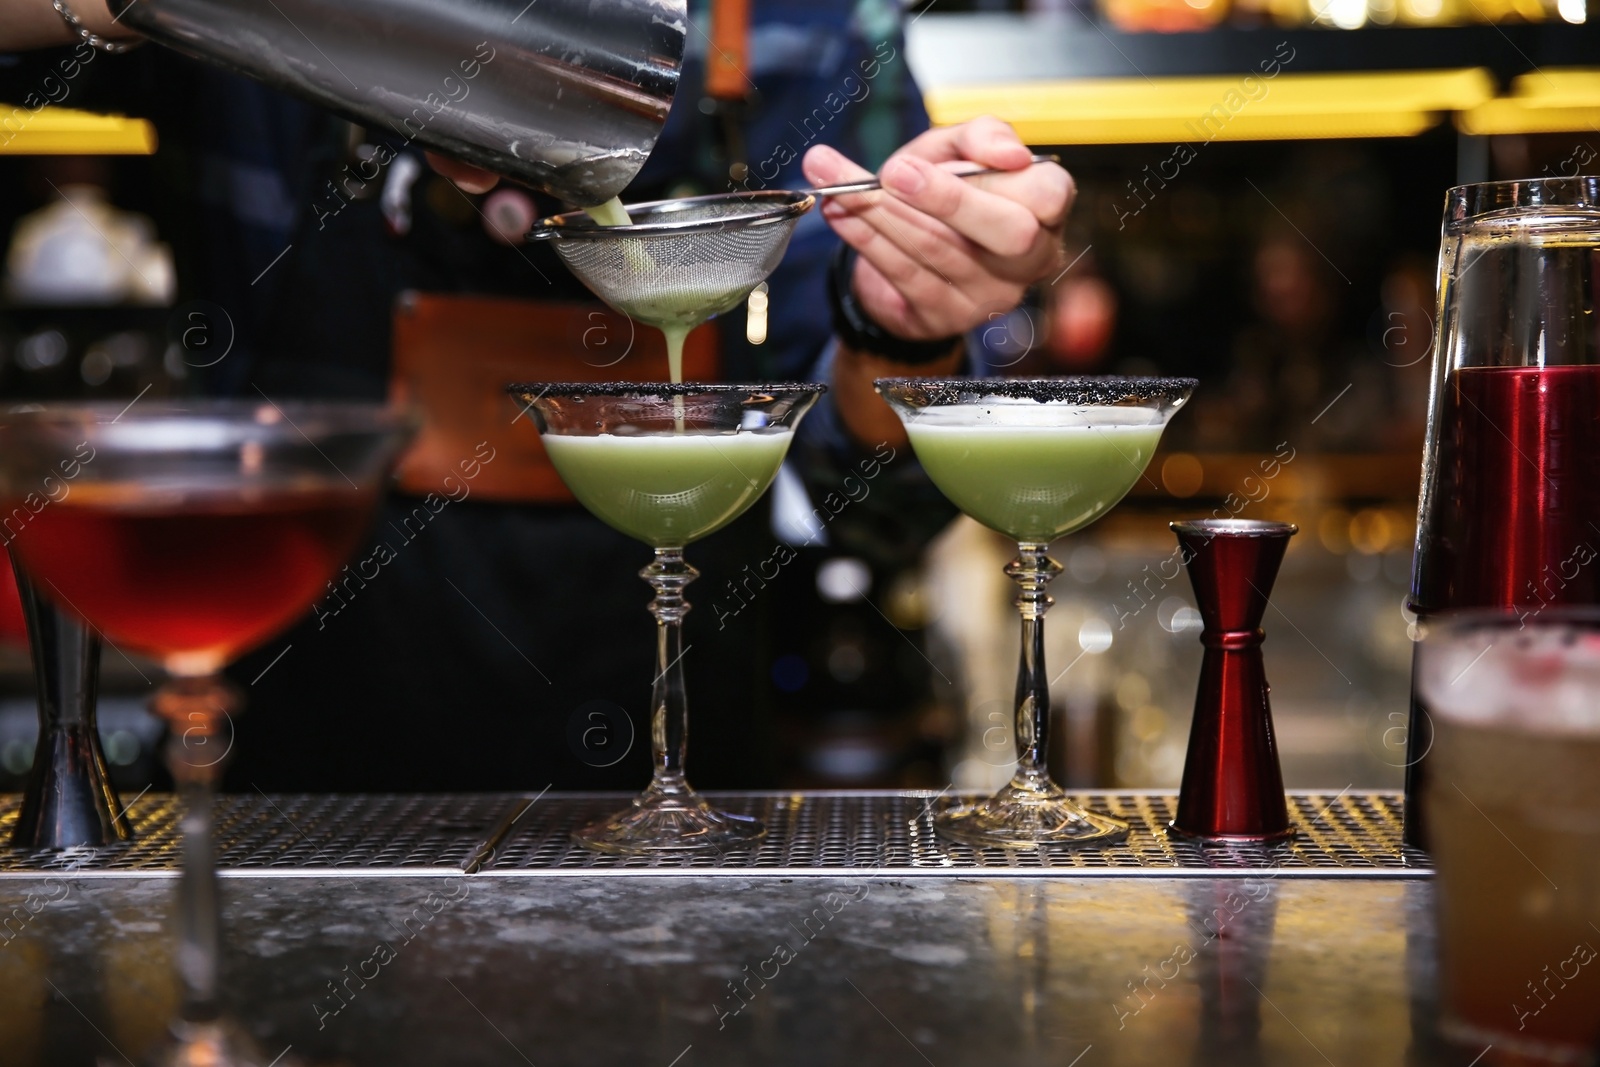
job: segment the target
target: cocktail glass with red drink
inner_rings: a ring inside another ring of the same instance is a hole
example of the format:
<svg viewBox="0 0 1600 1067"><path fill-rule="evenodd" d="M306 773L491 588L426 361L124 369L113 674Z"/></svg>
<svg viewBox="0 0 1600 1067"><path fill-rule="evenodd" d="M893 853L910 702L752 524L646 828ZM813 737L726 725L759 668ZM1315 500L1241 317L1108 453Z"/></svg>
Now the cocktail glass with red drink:
<svg viewBox="0 0 1600 1067"><path fill-rule="evenodd" d="M231 720L243 697L220 673L234 658L273 637L305 613L363 535L388 473L413 428L409 415L378 405L197 401L188 403L83 404L40 407L0 416L0 499L8 512L63 461L75 458L81 466L69 492L47 502L17 531L12 547L43 596L80 618L116 647L157 660L171 676L151 701L171 729L166 760L183 799L184 870L179 889L177 962L184 1004L157 1062L227 1066L265 1062L248 1037L221 1012L218 994L220 921L211 832L213 794L232 741Z"/></svg>

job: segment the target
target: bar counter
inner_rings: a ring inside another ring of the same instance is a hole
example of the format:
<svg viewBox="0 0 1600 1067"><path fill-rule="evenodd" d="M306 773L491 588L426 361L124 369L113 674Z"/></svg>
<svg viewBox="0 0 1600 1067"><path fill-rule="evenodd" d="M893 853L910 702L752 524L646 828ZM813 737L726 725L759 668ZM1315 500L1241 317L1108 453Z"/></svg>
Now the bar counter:
<svg viewBox="0 0 1600 1067"><path fill-rule="evenodd" d="M623 795L282 797L227 795L218 804L228 1002L272 1055L327 1064L646 1064L1018 1064L1087 1067L1116 1064L1466 1064L1472 1059L1434 1041L1431 888L1425 856L1401 847L1398 797L1348 793L1291 797L1299 834L1288 844L1208 849L1166 838L1170 794L1086 794L1090 808L1131 818L1130 841L1102 850L988 854L937 842L928 819L950 796L924 793L718 794L720 805L769 819L769 840L751 853L658 861L595 856L564 839L582 821L627 802ZM176 870L172 798L146 794L131 807L138 840L117 848L29 854L10 849L0 861L0 1060L10 1065L137 1063L177 1006L168 927ZM0 807L0 832L15 818L15 797Z"/></svg>

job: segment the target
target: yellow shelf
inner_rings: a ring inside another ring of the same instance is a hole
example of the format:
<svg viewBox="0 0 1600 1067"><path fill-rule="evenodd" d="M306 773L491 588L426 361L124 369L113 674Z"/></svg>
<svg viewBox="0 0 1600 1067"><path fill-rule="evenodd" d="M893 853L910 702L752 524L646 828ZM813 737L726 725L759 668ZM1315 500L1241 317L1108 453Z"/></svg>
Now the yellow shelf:
<svg viewBox="0 0 1600 1067"><path fill-rule="evenodd" d="M1600 104L1600 69L1576 68L1550 68L1521 75L1512 80L1512 95L1534 107L1592 108Z"/></svg>
<svg viewBox="0 0 1600 1067"><path fill-rule="evenodd" d="M50 155L149 155L155 151L157 140L154 126L145 120L113 115L101 115L49 106L35 112L21 106L14 106L9 113L0 105L0 154Z"/></svg>
<svg viewBox="0 0 1600 1067"><path fill-rule="evenodd" d="M935 125L955 124L983 114L994 114L1012 123L1025 141L1035 144L1103 144L1413 136L1439 123L1444 113L1468 111L1494 99L1494 81L1482 67L1436 71L1298 75L1143 79L1095 79L934 88L925 98Z"/></svg>
<svg viewBox="0 0 1600 1067"><path fill-rule="evenodd" d="M1523 74L1513 80L1510 95L1488 101L1457 116L1457 126L1464 133L1480 135L1600 131L1600 69L1552 69Z"/></svg>

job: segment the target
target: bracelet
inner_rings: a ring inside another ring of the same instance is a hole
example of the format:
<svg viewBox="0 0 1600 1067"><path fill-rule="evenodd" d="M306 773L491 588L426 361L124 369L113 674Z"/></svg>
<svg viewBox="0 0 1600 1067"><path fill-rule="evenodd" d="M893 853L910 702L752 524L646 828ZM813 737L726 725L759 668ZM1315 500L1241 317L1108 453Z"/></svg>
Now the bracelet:
<svg viewBox="0 0 1600 1067"><path fill-rule="evenodd" d="M92 48L111 54L124 54L139 43L138 41L126 42L111 41L92 32L85 27L77 16L67 5L64 0L52 0L52 6L69 28L85 43L89 44Z"/></svg>
<svg viewBox="0 0 1600 1067"><path fill-rule="evenodd" d="M854 295L852 281L857 254L848 244L841 244L834 255L830 266L828 290L834 331L841 341L853 348L868 351L898 363L912 365L931 363L950 356L961 335L929 340L910 340L898 337L885 330L868 315Z"/></svg>

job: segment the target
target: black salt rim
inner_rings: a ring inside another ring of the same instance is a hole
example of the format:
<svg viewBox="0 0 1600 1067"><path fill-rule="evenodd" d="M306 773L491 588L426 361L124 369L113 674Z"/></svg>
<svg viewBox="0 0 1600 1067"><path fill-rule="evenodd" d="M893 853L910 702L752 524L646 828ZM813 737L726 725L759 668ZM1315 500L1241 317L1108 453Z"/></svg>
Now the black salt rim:
<svg viewBox="0 0 1600 1067"><path fill-rule="evenodd" d="M686 396L713 394L742 394L754 396L785 394L820 394L828 391L828 385L820 383L780 382L764 383L715 383L695 382L673 383L619 382L582 383L556 382L552 383L513 383L504 387L507 393L530 403L545 396L635 397Z"/></svg>
<svg viewBox="0 0 1600 1067"><path fill-rule="evenodd" d="M889 378L876 380L874 384L880 392L891 391L924 406L945 406L975 402L987 397L1036 400L1041 403L1064 403L1100 406L1158 401L1182 402L1198 384L1197 378L1112 376L1081 376L1051 378Z"/></svg>

